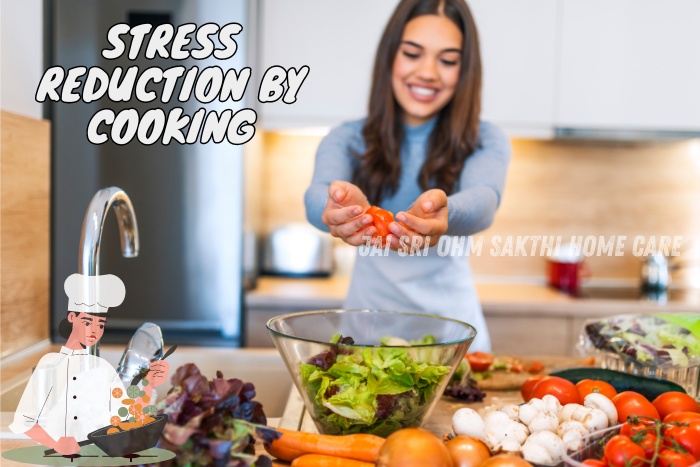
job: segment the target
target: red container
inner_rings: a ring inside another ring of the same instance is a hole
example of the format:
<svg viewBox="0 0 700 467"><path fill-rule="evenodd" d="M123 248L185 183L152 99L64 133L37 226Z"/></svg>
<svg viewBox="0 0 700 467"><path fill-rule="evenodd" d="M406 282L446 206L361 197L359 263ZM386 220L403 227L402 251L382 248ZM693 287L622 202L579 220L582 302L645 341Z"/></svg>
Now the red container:
<svg viewBox="0 0 700 467"><path fill-rule="evenodd" d="M567 262L554 259L547 259L548 275L548 281L549 285L576 297L579 293L581 278L590 276L590 271L586 263L582 261L574 262Z"/></svg>

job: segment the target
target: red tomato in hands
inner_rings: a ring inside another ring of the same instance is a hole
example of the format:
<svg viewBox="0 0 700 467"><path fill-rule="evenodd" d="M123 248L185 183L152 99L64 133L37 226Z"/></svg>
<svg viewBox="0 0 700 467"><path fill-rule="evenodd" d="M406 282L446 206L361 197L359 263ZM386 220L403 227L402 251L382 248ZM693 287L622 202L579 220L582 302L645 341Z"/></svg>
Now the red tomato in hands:
<svg viewBox="0 0 700 467"><path fill-rule="evenodd" d="M565 405L571 403L580 403L578 391L573 383L565 379L554 376L549 376L543 378L534 385L531 394L531 398L537 398L541 399L547 394L552 395L557 398L562 405Z"/></svg>
<svg viewBox="0 0 700 467"><path fill-rule="evenodd" d="M494 357L488 353L484 352L476 351L478 352L468 353L466 356L470 366L473 371L480 372L486 371L490 368L494 361Z"/></svg>
<svg viewBox="0 0 700 467"><path fill-rule="evenodd" d="M618 413L618 421L622 423L627 421L628 417L641 416L646 416L655 419L660 419L657 409L643 396L641 394L631 391L625 391L613 397L612 401Z"/></svg>
<svg viewBox="0 0 700 467"><path fill-rule="evenodd" d="M390 223L394 221L393 213L382 209L376 206L372 206L367 209L366 213L371 215L373 219L373 223L378 233L374 236L384 239L390 234L389 228L388 227Z"/></svg>
<svg viewBox="0 0 700 467"><path fill-rule="evenodd" d="M669 391L661 394L652 402L653 406L658 410L661 419L674 412L700 412L700 406L696 400L687 394L680 392Z"/></svg>
<svg viewBox="0 0 700 467"><path fill-rule="evenodd" d="M647 465L644 449L632 441L629 437L621 435L616 435L608 441L604 449L604 455L610 467L642 467Z"/></svg>

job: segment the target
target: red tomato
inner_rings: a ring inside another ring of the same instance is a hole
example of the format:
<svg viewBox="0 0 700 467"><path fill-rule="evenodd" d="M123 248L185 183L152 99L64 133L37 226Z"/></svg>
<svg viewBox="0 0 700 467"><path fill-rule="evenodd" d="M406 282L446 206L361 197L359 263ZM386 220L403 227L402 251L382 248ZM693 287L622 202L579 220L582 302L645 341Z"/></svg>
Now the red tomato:
<svg viewBox="0 0 700 467"><path fill-rule="evenodd" d="M687 394L680 392L669 391L658 396L652 403L658 411L661 418L665 418L669 414L675 412L691 412L700 413L700 406L696 400Z"/></svg>
<svg viewBox="0 0 700 467"><path fill-rule="evenodd" d="M592 467L607 467L607 464L605 464L601 461L596 459L587 459L582 462L583 465L586 465Z"/></svg>
<svg viewBox="0 0 700 467"><path fill-rule="evenodd" d="M556 397L563 406L570 403L579 403L579 395L574 384L567 380L556 376L549 376L536 383L531 393L532 398L541 398L548 394Z"/></svg>
<svg viewBox="0 0 700 467"><path fill-rule="evenodd" d="M598 380L585 379L580 381L575 385L580 397L581 404L582 404L586 395L593 393L600 393L611 399L618 393L613 386L607 382Z"/></svg>
<svg viewBox="0 0 700 467"><path fill-rule="evenodd" d="M615 396L612 401L618 413L618 421L622 423L628 420L628 417L641 416L646 416L655 419L660 419L658 412L656 409L645 397L638 393L631 391L625 391Z"/></svg>
<svg viewBox="0 0 700 467"><path fill-rule="evenodd" d="M539 375L528 378L521 387L521 393L523 400L527 402L532 399L532 391L535 385L541 380L548 377L544 375Z"/></svg>
<svg viewBox="0 0 700 467"><path fill-rule="evenodd" d="M692 420L700 420L700 413L690 412L674 412L662 418L664 423L670 423L677 422L684 423L688 422Z"/></svg>
<svg viewBox="0 0 700 467"><path fill-rule="evenodd" d="M490 368L494 361L494 357L486 352L479 352L468 353L466 356L472 370L477 372L481 372L486 371Z"/></svg>
<svg viewBox="0 0 700 467"><path fill-rule="evenodd" d="M533 361L528 365L527 370L530 374L536 374L540 373L544 370L545 366L541 362L535 361Z"/></svg>
<svg viewBox="0 0 700 467"><path fill-rule="evenodd" d="M673 426L664 431L664 435L667 439L667 443L671 446L676 443L684 448L693 456L700 461L700 420L690 420L681 426Z"/></svg>
<svg viewBox="0 0 700 467"><path fill-rule="evenodd" d="M642 467L647 464L644 448L634 443L629 437L621 435L616 435L608 441L604 449L604 455L610 467Z"/></svg>
<svg viewBox="0 0 700 467"><path fill-rule="evenodd" d="M656 422L651 420L645 419L638 419L636 424L629 421L622 424L620 428L619 434L631 437L640 433L647 434L654 434L655 436L656 431L655 430Z"/></svg>
<svg viewBox="0 0 700 467"><path fill-rule="evenodd" d="M645 459L652 460L656 452L656 447L657 438L655 434L649 434L637 442L637 444L642 447L645 453Z"/></svg>
<svg viewBox="0 0 700 467"><path fill-rule="evenodd" d="M687 467L691 466L697 462L696 458L692 455L688 453L682 453L669 448L667 448L660 451L655 465L658 467Z"/></svg>
<svg viewBox="0 0 700 467"><path fill-rule="evenodd" d="M366 213L372 216L374 225L377 230L376 237L386 238L390 232L388 228L389 224L394 221L393 214L376 206L372 206L367 209Z"/></svg>

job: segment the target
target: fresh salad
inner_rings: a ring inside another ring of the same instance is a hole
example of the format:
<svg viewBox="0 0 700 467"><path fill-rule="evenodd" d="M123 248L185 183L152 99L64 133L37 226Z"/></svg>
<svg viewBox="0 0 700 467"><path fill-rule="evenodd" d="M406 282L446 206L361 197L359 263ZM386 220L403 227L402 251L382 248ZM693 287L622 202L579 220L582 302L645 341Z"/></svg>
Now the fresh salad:
<svg viewBox="0 0 700 467"><path fill-rule="evenodd" d="M325 433L334 434L368 433L385 436L401 428L419 425L444 376L450 372L450 367L428 363L436 349L400 347L353 348L353 338L334 335L331 341L334 345L327 351L313 357L300 365L302 383L314 405L316 420L323 425ZM404 342L408 345L429 345L435 342L434 336L427 336L420 341ZM382 345L402 345L395 337L382 340Z"/></svg>
<svg viewBox="0 0 700 467"><path fill-rule="evenodd" d="M588 321L584 327L583 346L586 350L592 348L612 352L645 365L664 367L685 367L700 364L700 335L690 330L695 329L694 323L700 321L700 316L694 315L660 316L644 315L618 315L604 320Z"/></svg>

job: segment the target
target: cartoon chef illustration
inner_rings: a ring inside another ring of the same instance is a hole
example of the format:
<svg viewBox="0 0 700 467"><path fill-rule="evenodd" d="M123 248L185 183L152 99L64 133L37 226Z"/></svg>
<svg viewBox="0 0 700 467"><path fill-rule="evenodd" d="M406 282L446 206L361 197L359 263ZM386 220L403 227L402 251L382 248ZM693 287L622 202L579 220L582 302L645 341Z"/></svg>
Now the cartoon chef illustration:
<svg viewBox="0 0 700 467"><path fill-rule="evenodd" d="M110 424L110 419L118 414L122 397L126 395L124 386L115 370L106 360L89 354L86 348L97 343L103 335L109 308L119 306L125 298L125 285L116 275L91 276L74 274L65 279L64 289L69 298L67 316L59 326L59 333L68 340L58 353L50 353L42 357L31 377L21 399L10 428L14 433L23 433L38 442L64 455L76 454L80 448L78 442L86 439L89 433ZM166 381L169 368L167 362L161 360L151 364L148 376L148 385L143 388L149 399L153 388Z"/></svg>

